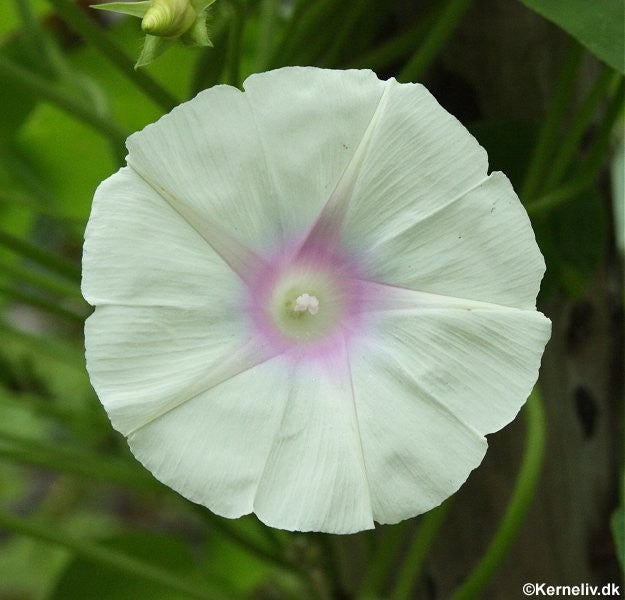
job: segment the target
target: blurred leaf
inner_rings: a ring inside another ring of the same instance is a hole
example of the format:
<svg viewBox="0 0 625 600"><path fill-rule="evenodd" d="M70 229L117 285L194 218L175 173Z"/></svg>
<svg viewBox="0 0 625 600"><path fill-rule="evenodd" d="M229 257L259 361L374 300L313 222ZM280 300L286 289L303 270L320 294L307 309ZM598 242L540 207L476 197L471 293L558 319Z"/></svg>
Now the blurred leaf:
<svg viewBox="0 0 625 600"><path fill-rule="evenodd" d="M26 183L39 182L56 205L53 209L62 216L85 221L89 214L91 199L98 184L115 171L118 166L108 144L87 127L56 108L46 104L35 105L30 96L10 90L0 101L0 133L5 115L10 136L16 135L19 153L33 175L26 178ZM68 90L83 97L89 96L91 105L102 111L103 98L110 107L110 112L120 118L129 131L137 130L154 121L162 114L162 110L133 86L128 85L124 76L92 47L82 46L67 56L72 73L63 81ZM197 52L191 49L175 47L153 69L171 90L187 89L191 63ZM115 37L131 54L136 52L143 36L133 19L124 19L106 34ZM4 191L14 190L18 194L26 192L32 194L33 190L24 188L15 178L14 169L0 169L0 185ZM24 210L17 212L24 223L14 232L24 232L26 215Z"/></svg>
<svg viewBox="0 0 625 600"><path fill-rule="evenodd" d="M7 2L2 2L0 5L0 39L6 38L8 34L13 31L21 25L20 19L15 8L15 3ZM43 16L51 12L49 5L47 0L30 0L31 9L35 15Z"/></svg>
<svg viewBox="0 0 625 600"><path fill-rule="evenodd" d="M0 563L0 580L2 584L0 595L3 599L16 599L25 600L46 598L54 583L67 561L67 552L25 537L16 537L2 542L2 559Z"/></svg>
<svg viewBox="0 0 625 600"><path fill-rule="evenodd" d="M0 138L4 141L10 140L34 107L38 100L31 95L26 88L17 82L10 79L2 82L2 93L0 97ZM26 39L22 36L16 36L0 46L0 55L13 60L16 64L36 71L38 66L33 63L30 53L26 51Z"/></svg>
<svg viewBox="0 0 625 600"><path fill-rule="evenodd" d="M240 598L255 597L253 592L267 586L282 590L291 589L293 594L285 597L301 597L300 580L291 574L268 565L267 562L253 555L216 530L213 535L209 536L206 545L206 562L205 569L207 573L229 591L230 597ZM253 522L257 517L244 517L232 523L236 528L253 535L258 526ZM276 595L281 598L286 596Z"/></svg>
<svg viewBox="0 0 625 600"><path fill-rule="evenodd" d="M528 7L554 23L569 33L600 59L623 74L625 71L624 32L625 22L625 12L623 0L520 0Z"/></svg>
<svg viewBox="0 0 625 600"><path fill-rule="evenodd" d="M80 219L86 222L90 208L90 202L96 187L100 182L114 171L116 166L108 144L102 140L101 136L86 125L74 119L68 114L55 107L42 103L35 110L25 124L17 140L23 154L26 155L40 177L47 185L59 213L66 217Z"/></svg>
<svg viewBox="0 0 625 600"><path fill-rule="evenodd" d="M118 117L123 125L131 131L138 129L155 120L163 114L163 109L136 87L128 84L128 79L92 46L85 45L70 56L71 63L79 70L88 75L104 89L110 102L112 113ZM176 44L148 69L149 73L172 94L179 95L181 90L188 90L189 80L195 59L203 52L210 52L210 49ZM139 55L145 35L137 25L137 21L132 17L123 17L105 32L131 56Z"/></svg>
<svg viewBox="0 0 625 600"><path fill-rule="evenodd" d="M95 189L100 182L114 172L118 167L107 143L89 128L58 109L41 103L32 113L23 126L18 136L18 143L21 151L29 160L35 170L44 182L57 203L56 209L64 216L86 221ZM105 91L112 115L116 115L129 131L137 130L154 121L162 114L162 109L146 98L140 91L128 84L124 76L92 47L84 46L68 57L71 64L79 73L83 73L97 89ZM152 67L167 83L167 87L174 90L187 89L191 63L196 51L180 47L175 47ZM136 29L136 22L132 19L124 19L108 33L133 53L144 35Z"/></svg>
<svg viewBox="0 0 625 600"><path fill-rule="evenodd" d="M21 436L36 439L45 438L53 425L58 433L59 422L73 432L75 436L88 441L90 445L97 443L108 431L98 429L104 417L90 385L84 366L81 346L55 339L51 334L42 339L0 325L0 404L2 408L2 418L0 422L0 432L19 432ZM57 413L62 416L62 420L51 421L49 416ZM32 395L34 402L28 401Z"/></svg>
<svg viewBox="0 0 625 600"><path fill-rule="evenodd" d="M151 4L150 0L145 0L137 2L110 2L102 4L92 4L91 8L119 13L142 18L144 17Z"/></svg>
<svg viewBox="0 0 625 600"><path fill-rule="evenodd" d="M502 171L510 180L518 194L524 177L528 160L536 140L537 124L527 121L496 121L480 121L468 125L468 129L488 152L489 166L490 171Z"/></svg>
<svg viewBox="0 0 625 600"><path fill-rule="evenodd" d="M183 596L157 585L82 558L74 558L59 579L53 593L49 596L49 600L66 600L72 598L92 598L97 591L97 600L136 600L140 598L149 598L153 600L184 600ZM137 559L141 559L155 566L161 566L167 571L192 579L199 579L195 568L196 560L187 544L173 538L146 532L127 532L108 539L102 545Z"/></svg>
<svg viewBox="0 0 625 600"><path fill-rule="evenodd" d="M0 565L0 596L3 600L16 599L47 599L54 588L59 577L64 571L71 557L67 550L24 536L15 536L3 541ZM52 513L56 521L68 531L80 536L110 535L118 528L114 519L102 513L82 509L74 504L73 484L58 480L46 489L42 489L44 481L39 481L37 496L44 496L41 505L32 511L40 515ZM32 473L20 469L22 473L22 478L32 486ZM32 509L30 497L25 496L25 505ZM93 593L83 598L94 598ZM12 502L17 502L18 498L14 497Z"/></svg>
<svg viewBox="0 0 625 600"><path fill-rule="evenodd" d="M607 215L602 196L596 188L589 191L551 211L546 217L537 219L534 224L536 236L547 265L547 269L540 293L544 298L559 288L574 297L578 297L583 293L588 280L603 257L607 242Z"/></svg>

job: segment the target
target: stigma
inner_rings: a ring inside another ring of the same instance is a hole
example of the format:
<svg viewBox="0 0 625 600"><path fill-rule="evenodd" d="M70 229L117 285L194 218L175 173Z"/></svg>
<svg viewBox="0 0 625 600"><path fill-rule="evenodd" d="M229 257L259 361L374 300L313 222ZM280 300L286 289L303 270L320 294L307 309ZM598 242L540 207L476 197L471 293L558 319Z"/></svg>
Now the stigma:
<svg viewBox="0 0 625 600"><path fill-rule="evenodd" d="M317 297L308 293L304 293L296 298L293 307L293 311L297 313L302 313L308 311L312 315L318 314L319 308L319 301Z"/></svg>

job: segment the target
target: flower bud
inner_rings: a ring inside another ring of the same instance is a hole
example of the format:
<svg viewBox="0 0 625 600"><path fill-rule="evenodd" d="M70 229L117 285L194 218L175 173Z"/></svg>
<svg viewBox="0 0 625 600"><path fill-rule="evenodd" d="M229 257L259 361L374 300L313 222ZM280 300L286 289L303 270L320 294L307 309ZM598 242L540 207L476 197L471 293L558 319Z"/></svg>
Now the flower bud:
<svg viewBox="0 0 625 600"><path fill-rule="evenodd" d="M143 49L135 66L137 68L148 65L179 39L185 44L202 47L212 46L209 36L207 22L207 9L216 0L143 0L136 2L111 2L91 6L94 8L138 17L142 19L141 29L146 33Z"/></svg>
<svg viewBox="0 0 625 600"><path fill-rule="evenodd" d="M196 17L196 12L189 0L152 0L151 5L143 17L141 26L143 31L148 34L156 36L169 37L178 37L187 31L195 21Z"/></svg>

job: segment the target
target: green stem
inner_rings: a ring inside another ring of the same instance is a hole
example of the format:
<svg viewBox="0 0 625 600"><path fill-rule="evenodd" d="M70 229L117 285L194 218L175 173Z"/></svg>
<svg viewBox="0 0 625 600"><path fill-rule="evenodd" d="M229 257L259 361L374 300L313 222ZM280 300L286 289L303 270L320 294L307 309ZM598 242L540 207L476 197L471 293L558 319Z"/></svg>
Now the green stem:
<svg viewBox="0 0 625 600"><path fill-rule="evenodd" d="M144 493L154 492L164 494L174 494L171 490L161 484L145 471L114 458L103 459L96 455L78 449L62 448L0 430L0 458L44 468L71 475L104 481ZM193 508L209 526L217 530L236 545L264 561L300 575L297 567L283 559L281 555L272 553L245 535L237 531L235 527L222 518L212 514L204 507L193 504Z"/></svg>
<svg viewBox="0 0 625 600"><path fill-rule="evenodd" d="M35 271L5 262L1 262L0 267L3 273L8 276L17 279L22 283L28 284L57 296L79 299L84 302L78 286L73 286L69 284L41 274Z"/></svg>
<svg viewBox="0 0 625 600"><path fill-rule="evenodd" d="M0 294L13 299L18 302L29 305L47 312L53 315L60 316L77 323L81 323L85 320L85 315L81 315L71 310L65 308L56 303L39 296L32 295L11 287L0 284Z"/></svg>
<svg viewBox="0 0 625 600"><path fill-rule="evenodd" d="M273 68L291 64L305 64L310 57L317 54L319 47L326 45L326 40L323 35L333 31L326 24L337 18L333 11L340 9L342 5L334 0L318 0L314 2L304 0L297 4L281 44L272 58L271 64Z"/></svg>
<svg viewBox="0 0 625 600"><path fill-rule="evenodd" d="M72 537L59 531L57 525L45 524L33 520L15 516L5 512L0 512L0 527L17 534L29 536L45 542L65 548L88 560L130 575L191 598L199 600L208 600L216 598L198 582L190 583L187 578L181 578L169 572L129 556L83 540Z"/></svg>
<svg viewBox="0 0 625 600"><path fill-rule="evenodd" d="M107 138L118 147L123 145L127 136L125 132L114 124L110 119L104 118L70 96L53 86L50 82L19 66L8 58L0 56L0 78L10 79L29 90L33 94L57 106L72 116L82 121Z"/></svg>
<svg viewBox="0 0 625 600"><path fill-rule="evenodd" d="M544 187L548 191L560 182L578 149L579 143L606 92L621 75L605 68L597 79L591 91L585 100L576 117L559 145L558 153L549 168Z"/></svg>
<svg viewBox="0 0 625 600"><path fill-rule="evenodd" d="M397 525L387 526L385 533L381 541L377 544L376 551L371 561L360 591L360 597L365 598L376 598L378 597L394 561L398 554L398 551L405 534L405 527L402 523Z"/></svg>
<svg viewBox="0 0 625 600"><path fill-rule="evenodd" d="M438 55L446 42L458 26L471 4L471 0L448 0L422 44L400 72L397 78L400 82L416 81L420 79Z"/></svg>
<svg viewBox="0 0 625 600"><path fill-rule="evenodd" d="M64 259L58 257L48 251L37 246L23 239L17 237L5 231L0 230L0 245L16 253L28 258L41 265L72 281L80 281L80 268L73 263Z"/></svg>
<svg viewBox="0 0 625 600"><path fill-rule="evenodd" d="M53 49L49 38L45 33L38 20L35 16L31 7L31 3L23 0L14 0L16 10L19 15L22 22L23 28L28 40L26 51L30 52L33 63L38 65L40 69L45 70L46 75L53 76L55 71L51 56Z"/></svg>
<svg viewBox="0 0 625 600"><path fill-rule="evenodd" d="M85 223L82 219L70 217L61 213L55 208L32 196L27 194L11 192L0 190L0 203L16 208L34 212L35 214L43 216L61 223L66 227L84 230Z"/></svg>
<svg viewBox="0 0 625 600"><path fill-rule="evenodd" d="M86 91L81 79L76 75L64 56L44 30L32 11L29 2L24 0L15 0L25 30L29 36L30 45L28 49L32 49L34 54L32 63L44 68L49 79L57 76L71 81L72 85L76 85ZM114 159L120 165L124 164L125 152L117 140L111 140L111 148ZM108 115L100 115L106 118Z"/></svg>
<svg viewBox="0 0 625 600"><path fill-rule="evenodd" d="M413 597L412 592L415 585L421 574L427 554L448 512L452 500L449 499L423 516L420 526L411 543L398 575L391 597L394 600L408 600Z"/></svg>
<svg viewBox="0 0 625 600"><path fill-rule="evenodd" d="M49 418L56 419L61 423L66 424L71 422L81 427L82 432L85 427L96 426L102 424L102 419L99 418L101 413L96 414L90 411L71 406L67 406L44 394L39 395L33 391L29 392L15 392L3 391L0 387L0 404L9 407L12 411L16 408L20 410L26 409L32 414ZM0 380L4 378L5 374L0 371Z"/></svg>
<svg viewBox="0 0 625 600"><path fill-rule="evenodd" d="M610 145L610 138L613 127L622 115L625 98L625 83L621 77L620 84L609 105L604 118L594 138L588 153L588 158L581 169L581 175L577 178L560 187L545 194L534 201L526 204L526 210L531 216L540 214L550 211L582 193L592 185L601 171Z"/></svg>
<svg viewBox="0 0 625 600"><path fill-rule="evenodd" d="M62 362L84 373L84 350L66 342L55 338L49 335L45 337L40 337L8 325L3 319L0 319L0 332L5 340L8 336L9 337L21 344L25 344L38 353Z"/></svg>
<svg viewBox="0 0 625 600"><path fill-rule="evenodd" d="M278 0L261 0L260 29L259 37L256 60L256 72L263 72L269 65L271 53L275 36L275 27L277 19L278 5Z"/></svg>
<svg viewBox="0 0 625 600"><path fill-rule="evenodd" d="M362 18L368 6L368 0L355 0L351 5L351 9L343 21L340 29L332 41L322 61L323 66L330 67L335 67L339 64L342 51L347 46L352 33Z"/></svg>
<svg viewBox="0 0 625 600"><path fill-rule="evenodd" d="M222 11L216 16L216 20L211 25L211 39L213 44L213 48L200 54L194 66L190 82L188 98L191 98L198 94L199 92L220 82L221 75L225 65L225 59L227 55L227 44L226 37L229 32L228 16L224 14L227 11Z"/></svg>
<svg viewBox="0 0 625 600"><path fill-rule="evenodd" d="M134 62L125 54L124 50L115 43L105 31L86 16L78 6L70 0L48 0L60 16L89 42L93 45L135 85L163 109L168 112L180 102L151 77L144 72L135 69Z"/></svg>
<svg viewBox="0 0 625 600"><path fill-rule="evenodd" d="M584 172L580 177L545 194L525 206L527 213L532 217L548 213L559 206L578 196L586 190L592 185L595 178Z"/></svg>
<svg viewBox="0 0 625 600"><path fill-rule="evenodd" d="M467 600L484 597L484 590L495 572L503 561L514 542L534 498L537 484L542 470L546 433L546 425L543 405L539 391L535 387L525 407L526 425L526 444L522 462L512 494L501 522L484 555L467 579L453 595L451 600Z"/></svg>
<svg viewBox="0 0 625 600"><path fill-rule="evenodd" d="M286 27L279 44L273 51L269 60L268 66L272 68L283 66L282 59L289 47L302 19L302 15L313 6L309 0L298 0L295 4L293 11L287 23Z"/></svg>
<svg viewBox="0 0 625 600"><path fill-rule="evenodd" d="M241 83L240 76L241 51L245 21L246 7L244 0L231 0L232 16L230 20L230 27L228 43L228 50L226 71L227 75L227 82L234 87L239 87Z"/></svg>
<svg viewBox="0 0 625 600"><path fill-rule="evenodd" d="M23 157L21 152L17 149L15 144L11 143L8 141L0 141L0 163L2 163L6 171L11 173L12 179L35 200L44 205L54 205L55 199L49 188L49 184L45 184L41 179L40 175L27 160ZM4 190L0 192L0 198L5 199L9 194L14 195L14 190Z"/></svg>
<svg viewBox="0 0 625 600"><path fill-rule="evenodd" d="M326 588L326 596L329 598L335 596L341 597L348 590L343 590L343 578L341 572L341 567L337 553L333 534L320 533L309 536L309 540L313 543L317 543L321 552L321 559L320 564L321 570L324 575L325 585L319 589Z"/></svg>
<svg viewBox="0 0 625 600"><path fill-rule="evenodd" d="M280 554L272 552L268 550L247 535L236 530L236 526L231 525L223 518L213 514L206 507L199 505L193 505L195 512L199 515L209 528L213 528L219 532L240 548L245 550L250 554L263 561L301 576L301 571L294 565L283 558Z"/></svg>
<svg viewBox="0 0 625 600"><path fill-rule="evenodd" d="M582 47L572 39L569 44L566 60L557 83L556 88L543 123L526 172L520 196L526 202L533 200L540 187L540 180L556 147L559 132L562 128L566 112L570 104L577 78L578 70L583 52Z"/></svg>
<svg viewBox="0 0 625 600"><path fill-rule="evenodd" d="M383 70L389 68L394 62L398 61L410 51L415 46L415 40L421 38L425 31L428 30L433 20L433 13L431 12L421 18L417 19L414 24L404 31L398 34L388 41L376 48L351 61L348 66L351 68L370 68L374 70Z"/></svg>
<svg viewBox="0 0 625 600"><path fill-rule="evenodd" d="M0 431L0 458L27 464L75 476L104 481L141 492L162 492L168 490L144 471L131 465L112 458L104 459L97 455L80 450L61 447L16 435L6 431Z"/></svg>
<svg viewBox="0 0 625 600"><path fill-rule="evenodd" d="M369 532L362 532L354 535L332 535L330 539L330 553L327 557L335 559L327 562L333 564L333 570L328 564L327 573L333 575L336 581L335 592L342 591L343 596L351 597L360 597L357 595L362 586L363 582L370 560Z"/></svg>
<svg viewBox="0 0 625 600"><path fill-rule="evenodd" d="M278 534L276 530L270 527L265 525L258 521L258 526L262 529L262 533L274 550L278 552L283 552L285 547L284 539ZM284 533L288 534L289 533L281 529L280 534Z"/></svg>

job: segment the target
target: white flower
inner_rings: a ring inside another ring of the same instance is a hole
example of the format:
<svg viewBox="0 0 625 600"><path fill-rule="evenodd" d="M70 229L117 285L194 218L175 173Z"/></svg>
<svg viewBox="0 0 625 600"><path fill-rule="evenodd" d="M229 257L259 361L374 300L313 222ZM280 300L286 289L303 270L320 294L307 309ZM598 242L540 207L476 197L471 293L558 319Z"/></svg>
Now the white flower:
<svg viewBox="0 0 625 600"><path fill-rule="evenodd" d="M262 521L278 528L348 533L373 527L373 522L393 523L431 509L457 490L483 458L487 445L484 435L498 430L515 417L534 383L551 324L534 306L544 265L526 214L506 177L498 172L487 175L487 155L472 136L420 85L378 80L372 72L288 68L249 77L243 93L229 86L213 87L128 139L128 165L99 186L85 238L83 294L97 308L85 326L88 368L94 386L115 427L127 437L134 455L158 478L188 498L228 518L255 512Z"/></svg>

